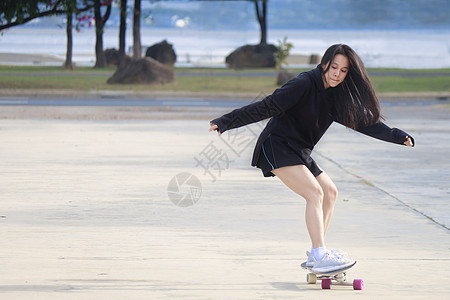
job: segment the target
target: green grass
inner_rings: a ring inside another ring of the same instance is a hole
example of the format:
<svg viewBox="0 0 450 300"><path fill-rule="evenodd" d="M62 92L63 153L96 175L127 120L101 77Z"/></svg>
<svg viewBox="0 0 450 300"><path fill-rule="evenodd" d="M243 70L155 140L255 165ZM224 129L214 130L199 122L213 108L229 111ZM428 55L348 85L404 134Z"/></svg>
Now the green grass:
<svg viewBox="0 0 450 300"><path fill-rule="evenodd" d="M143 84L131 85L110 85L106 83L107 78L114 73L115 68L101 69L95 69L88 67L78 67L73 71L64 71L61 67L45 66L0 66L0 72L5 74L0 76L0 89L50 89L83 91L110 90L142 91L211 92L225 92L258 93L263 92L267 94L278 88L275 84L276 76L257 76L253 77L239 76L243 73L275 73L275 69L247 69L238 71L219 68L175 68L175 73L197 73L201 75L181 76L176 76L176 83L161 85L147 85ZM409 92L450 92L450 83L449 76L419 76L409 77L395 75L397 76L370 76L377 93L383 93L394 92L398 93ZM370 69L369 72L380 72L387 73L391 72L395 74L404 73L428 74L450 72L450 69L426 70L380 69ZM306 69L292 69L292 73L298 73ZM50 75L54 72L54 76L38 76L44 73ZM219 76L223 73L236 75L234 76ZM31 75L17 75L13 73L26 73ZM211 77L202 74L219 74ZM62 73L66 76L57 76ZM94 76L96 74L105 76Z"/></svg>
<svg viewBox="0 0 450 300"><path fill-rule="evenodd" d="M397 73L408 74L427 73L431 74L436 73L445 73L443 72L450 73L450 69L449 68L435 69L410 69L390 68L368 68L367 71L376 73L377 72L390 73L388 72Z"/></svg>
<svg viewBox="0 0 450 300"><path fill-rule="evenodd" d="M450 81L448 76L424 77L408 77L392 76L380 77L372 76L371 79L375 89L378 93L397 92L397 93L406 92L450 92Z"/></svg>
<svg viewBox="0 0 450 300"><path fill-rule="evenodd" d="M185 76L181 77L177 77L177 83L173 84L173 88L177 90L185 90L195 92L199 92L203 91L208 92L213 92L217 91L222 92L242 92L257 93L261 92L270 93L277 87L275 83L275 78L267 77L245 77L215 76L211 77L205 76ZM170 88L168 84L167 88Z"/></svg>
<svg viewBox="0 0 450 300"><path fill-rule="evenodd" d="M77 67L72 71L65 71L62 67L56 66L18 66L0 65L0 72L5 73L18 73L22 72L39 73L59 73L63 72L68 73L82 73L101 74L105 73L110 74L114 73L116 67L112 67L103 69L95 69L91 67Z"/></svg>
<svg viewBox="0 0 450 300"><path fill-rule="evenodd" d="M106 83L106 77L65 77L54 77L23 76L0 76L0 89L49 89L72 90L82 91L105 90L153 91L177 91L200 92L252 92L257 93L262 92L269 93L276 88L275 79L268 77L261 77L257 78L251 77L243 77L239 78L226 76L225 77L217 76L212 77L204 76L188 76L178 77L174 83L164 85L124 84L119 84L111 85Z"/></svg>
<svg viewBox="0 0 450 300"><path fill-rule="evenodd" d="M105 77L85 77L81 76L75 77L57 76L53 77L45 76L40 77L38 76L0 76L0 89L59 89L64 90L68 89L88 91L94 89L99 86L107 87Z"/></svg>

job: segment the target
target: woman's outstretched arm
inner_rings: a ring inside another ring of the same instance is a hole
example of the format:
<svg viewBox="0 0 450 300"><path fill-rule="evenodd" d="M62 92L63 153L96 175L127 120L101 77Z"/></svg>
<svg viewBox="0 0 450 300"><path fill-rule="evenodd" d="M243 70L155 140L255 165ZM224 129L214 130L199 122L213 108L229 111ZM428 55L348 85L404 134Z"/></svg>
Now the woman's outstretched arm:
<svg viewBox="0 0 450 300"><path fill-rule="evenodd" d="M374 138L393 143L404 145L411 147L414 147L415 143L414 138L409 134L397 128L391 128L382 122L378 122L370 126L365 127L361 127L356 130L357 131L364 134Z"/></svg>
<svg viewBox="0 0 450 300"><path fill-rule="evenodd" d="M215 119L210 122L210 131L218 131L219 133L223 133L227 130L240 127L272 117L282 115L287 110L292 107L301 100L303 96L311 86L311 79L305 75L299 75L299 76L289 81L282 87L274 91L274 93L266 97L262 100L234 110L226 114L219 118Z"/></svg>

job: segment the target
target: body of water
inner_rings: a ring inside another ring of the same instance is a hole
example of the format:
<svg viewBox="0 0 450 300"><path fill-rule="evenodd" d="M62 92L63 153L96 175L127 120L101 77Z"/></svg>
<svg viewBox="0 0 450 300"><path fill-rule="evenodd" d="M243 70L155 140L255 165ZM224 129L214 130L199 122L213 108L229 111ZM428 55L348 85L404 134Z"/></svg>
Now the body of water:
<svg viewBox="0 0 450 300"><path fill-rule="evenodd" d="M290 53L304 55L317 54L321 55L332 43L346 43L355 49L361 56L367 67L429 68L450 68L450 30L431 31L427 30L340 30L270 30L269 35L269 42L277 44L285 35L294 46ZM142 32L142 46L148 46L166 39L173 44L178 57L177 64L181 66L224 66L225 57L236 48L245 44L255 44L259 42L259 31L255 30L241 31L214 31L179 29L152 29L144 28ZM0 53L51 54L64 60L66 48L66 38L64 29L17 27L4 33L0 38ZM78 65L93 65L95 61L95 32L91 29L74 34L74 48L73 52L74 60ZM104 48L118 48L118 31L110 28L104 32ZM127 47L132 46L132 34L128 31L127 38Z"/></svg>

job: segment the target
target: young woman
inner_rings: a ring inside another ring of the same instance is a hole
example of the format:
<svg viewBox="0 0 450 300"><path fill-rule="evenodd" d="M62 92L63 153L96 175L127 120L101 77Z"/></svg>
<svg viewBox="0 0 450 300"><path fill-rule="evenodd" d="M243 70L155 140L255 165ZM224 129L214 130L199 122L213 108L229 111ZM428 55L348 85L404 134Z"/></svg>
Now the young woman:
<svg viewBox="0 0 450 300"><path fill-rule="evenodd" d="M307 264L316 272L334 271L348 266L354 263L345 253L339 250L326 251L325 242L325 235L333 213L338 191L332 180L316 163L309 154L332 123L336 122L372 137L397 144L402 144L413 147L415 142L410 135L396 128L390 128L382 122L379 103L362 61L351 47L341 44L336 44L327 49L319 65L313 70L302 73L261 101L242 107L211 121L209 131L218 131L219 135L225 131L259 121L267 118L271 118L258 140L253 155L252 165L261 169L265 177L276 176L288 187L306 200L305 220L312 243L312 251L307 253L308 257Z"/></svg>

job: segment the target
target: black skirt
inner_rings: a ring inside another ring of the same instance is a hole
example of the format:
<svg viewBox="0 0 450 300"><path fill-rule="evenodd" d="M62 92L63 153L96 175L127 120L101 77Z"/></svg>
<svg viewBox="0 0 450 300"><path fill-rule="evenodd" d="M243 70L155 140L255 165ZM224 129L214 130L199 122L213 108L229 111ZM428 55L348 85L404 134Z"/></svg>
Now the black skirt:
<svg viewBox="0 0 450 300"><path fill-rule="evenodd" d="M323 172L311 157L311 150L306 148L295 147L285 140L279 137L271 135L261 144L261 149L259 158L256 166L262 170L264 176L267 177L275 176L271 171L278 168L296 165L305 165L316 178L318 176Z"/></svg>

